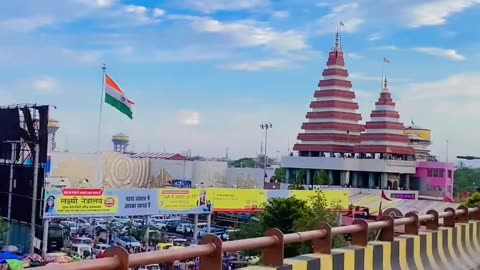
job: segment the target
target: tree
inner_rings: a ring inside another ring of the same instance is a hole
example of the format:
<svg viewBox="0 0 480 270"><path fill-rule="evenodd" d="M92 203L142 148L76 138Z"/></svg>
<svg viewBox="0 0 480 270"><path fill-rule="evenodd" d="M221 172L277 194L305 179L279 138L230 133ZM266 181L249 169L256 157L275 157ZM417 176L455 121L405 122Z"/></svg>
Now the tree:
<svg viewBox="0 0 480 270"><path fill-rule="evenodd" d="M460 168L459 168L455 171L455 175L454 190L456 196L457 196L467 191L468 192L474 192L477 186L480 186L480 169L475 169L464 167Z"/></svg>
<svg viewBox="0 0 480 270"><path fill-rule="evenodd" d="M260 222L256 223L250 222L242 224L237 228L239 229L234 235L234 239L243 239L263 236L265 232L268 228L278 228L285 234L291 233L299 231L304 231L317 229L320 222L325 222L329 224L333 227L337 226L339 212L334 206L333 211L331 206L327 205L324 195L320 190L309 202L292 197L286 198L275 198L269 199L258 216ZM285 246L284 257L293 257L302 254L312 252L312 248L311 243L303 243L301 244L293 244ZM334 237L334 247L342 247L347 244L343 236ZM260 254L260 250L242 252L245 255L250 256Z"/></svg>
<svg viewBox="0 0 480 270"><path fill-rule="evenodd" d="M329 181L329 177L327 173L323 170L316 170L313 179L313 184L316 185L328 185Z"/></svg>
<svg viewBox="0 0 480 270"><path fill-rule="evenodd" d="M309 206L306 211L303 211L301 217L297 219L294 225L295 231L304 231L313 230L317 229L320 223L326 223L333 227L338 226L340 211L341 208L338 206L331 207L333 206L327 204L324 193L321 191L316 191L316 195L310 198L310 202ZM333 242L333 247L342 247L346 245L345 238L342 235L334 237ZM299 246L302 253L312 253L312 246L309 244Z"/></svg>
<svg viewBox="0 0 480 270"><path fill-rule="evenodd" d="M276 168L274 172L274 174L271 178L271 182L285 183L286 181L286 169L284 168Z"/></svg>
<svg viewBox="0 0 480 270"><path fill-rule="evenodd" d="M233 167L240 167L242 168L247 167L254 168L256 167L256 163L254 159L244 157L246 158L243 158L230 162L230 166Z"/></svg>
<svg viewBox="0 0 480 270"><path fill-rule="evenodd" d="M470 208L477 207L479 207L480 205L480 193L476 192L475 193L471 195L465 203L466 206Z"/></svg>
<svg viewBox="0 0 480 270"><path fill-rule="evenodd" d="M3 242L4 241L6 237L6 232L7 234L9 227L8 229L8 224L1 219L0 220L0 242Z"/></svg>

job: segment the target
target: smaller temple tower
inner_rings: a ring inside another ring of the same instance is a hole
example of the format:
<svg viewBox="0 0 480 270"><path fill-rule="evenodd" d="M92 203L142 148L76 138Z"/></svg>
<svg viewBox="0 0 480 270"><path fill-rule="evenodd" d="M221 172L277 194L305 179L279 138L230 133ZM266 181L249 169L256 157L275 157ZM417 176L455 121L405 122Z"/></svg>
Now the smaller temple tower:
<svg viewBox="0 0 480 270"><path fill-rule="evenodd" d="M118 133L118 134L112 136L113 148L114 151L117 152L123 153L127 151L127 148L129 144L129 136L122 133Z"/></svg>
<svg viewBox="0 0 480 270"><path fill-rule="evenodd" d="M58 120L50 119L49 119L47 127L48 129L48 152L54 151L56 148L56 133L60 127L59 122Z"/></svg>

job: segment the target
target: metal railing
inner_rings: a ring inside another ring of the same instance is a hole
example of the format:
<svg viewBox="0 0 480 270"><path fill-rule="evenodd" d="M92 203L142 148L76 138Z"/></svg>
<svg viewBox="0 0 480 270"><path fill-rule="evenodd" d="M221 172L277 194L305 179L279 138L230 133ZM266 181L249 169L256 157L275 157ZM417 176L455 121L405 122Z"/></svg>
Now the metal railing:
<svg viewBox="0 0 480 270"><path fill-rule="evenodd" d="M200 270L222 270L223 253L247 250L262 249L263 257L263 265L277 267L283 265L284 257L284 245L311 241L314 253L331 254L333 236L351 234L351 244L355 246L367 246L369 231L380 230L379 241L394 241L395 226L404 226L404 233L410 235L418 235L421 227L425 225L425 229L436 231L440 226L447 227L454 227L456 223L466 223L470 220L480 220L480 208L468 208L462 205L458 209L447 208L441 213L434 210L429 210L426 215L421 216L412 212L408 213L403 217L395 219L390 216L383 216L379 221L369 222L362 219L354 219L351 225L331 228L333 227L325 223L320 224L317 230L285 234L276 228L269 229L264 237L223 242L216 235L208 235L203 238L201 244L180 249L173 249L134 254L128 254L126 250L121 247L114 247L107 249L102 259L90 260L74 263L58 265L53 264L35 269L40 270L50 270L54 269L65 270L125 270L150 264L156 264L172 262L176 260L183 260L200 257ZM438 219L444 219L441 225Z"/></svg>

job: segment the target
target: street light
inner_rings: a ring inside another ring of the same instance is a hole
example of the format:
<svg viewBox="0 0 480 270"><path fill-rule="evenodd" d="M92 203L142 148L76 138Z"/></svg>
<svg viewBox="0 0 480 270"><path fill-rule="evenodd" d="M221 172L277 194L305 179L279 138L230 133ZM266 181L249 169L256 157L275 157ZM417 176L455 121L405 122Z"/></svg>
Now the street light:
<svg viewBox="0 0 480 270"><path fill-rule="evenodd" d="M273 127L271 123L268 122L268 123L261 124L260 127L265 130L265 139L264 156L264 183L267 175L266 173L267 161L267 147L268 133L268 129L270 129Z"/></svg>

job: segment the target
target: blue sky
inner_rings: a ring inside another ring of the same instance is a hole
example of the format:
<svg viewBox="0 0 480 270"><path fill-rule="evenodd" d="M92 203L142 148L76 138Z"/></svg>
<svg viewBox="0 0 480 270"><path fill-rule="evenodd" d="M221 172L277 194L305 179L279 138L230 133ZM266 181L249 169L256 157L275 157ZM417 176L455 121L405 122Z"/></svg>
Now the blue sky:
<svg viewBox="0 0 480 270"><path fill-rule="evenodd" d="M109 74L136 104L133 122L105 106L102 149L111 149L110 135L121 131L130 135L136 151L184 151L191 148L193 153L209 156L223 156L227 146L232 157L251 156L258 153L263 134L258 125L269 120L273 125L269 138L270 156L284 155L295 141L326 62L326 56L332 45L335 28L339 21L343 21L342 43L347 65L363 118L367 120L379 93L383 56L391 61L385 68L390 80L390 87L402 119L432 129L434 142L432 151L444 160L446 140L450 142L450 160L459 154L479 154L480 84L480 28L476 27L480 13L480 0L361 0L355 1L275 0L196 0L136 1L106 0L22 0L1 2L0 14L0 104L32 102L56 105L53 117L61 121L58 139L60 150L64 148L68 137L70 151L94 152L101 82L101 64L106 62Z"/></svg>

